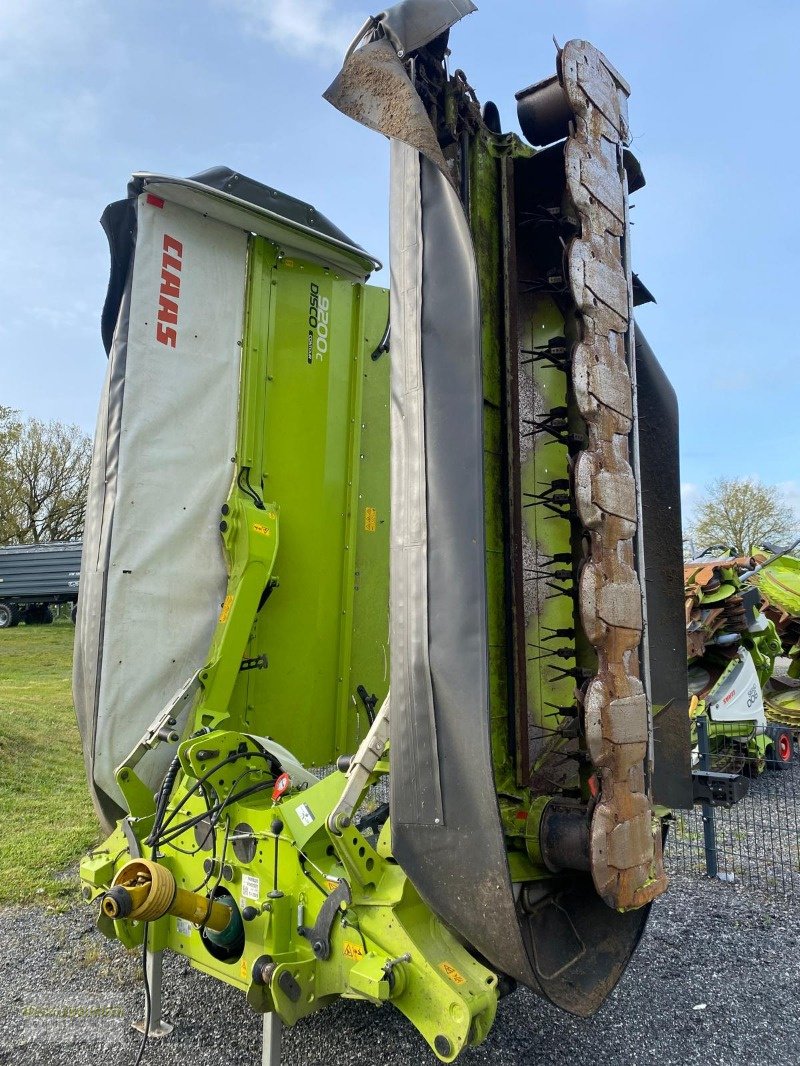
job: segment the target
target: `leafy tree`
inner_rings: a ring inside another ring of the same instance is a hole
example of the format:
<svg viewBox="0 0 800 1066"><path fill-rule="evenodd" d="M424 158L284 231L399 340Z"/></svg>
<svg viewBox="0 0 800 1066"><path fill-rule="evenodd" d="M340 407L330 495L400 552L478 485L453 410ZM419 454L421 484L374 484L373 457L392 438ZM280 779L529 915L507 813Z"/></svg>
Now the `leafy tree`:
<svg viewBox="0 0 800 1066"><path fill-rule="evenodd" d="M0 544L69 540L80 537L83 529L91 454L91 440L76 426L55 421L45 422L35 419L21 419L13 409L0 406Z"/></svg>
<svg viewBox="0 0 800 1066"><path fill-rule="evenodd" d="M695 517L688 527L688 539L694 549L700 551L709 546L731 547L737 555L748 555L753 548L769 543L783 547L789 545L798 535L800 524L798 517L784 501L777 487L762 484L754 478L720 478L711 484L697 507Z"/></svg>
<svg viewBox="0 0 800 1066"><path fill-rule="evenodd" d="M0 405L0 471L4 478L6 465L9 460L12 448L19 436L21 425L17 412L6 406Z"/></svg>

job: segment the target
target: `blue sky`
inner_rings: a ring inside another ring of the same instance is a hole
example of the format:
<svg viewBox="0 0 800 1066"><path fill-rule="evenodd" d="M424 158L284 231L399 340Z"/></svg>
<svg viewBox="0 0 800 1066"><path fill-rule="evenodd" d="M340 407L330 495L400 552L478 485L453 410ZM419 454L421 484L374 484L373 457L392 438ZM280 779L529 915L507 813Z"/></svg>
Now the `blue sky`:
<svg viewBox="0 0 800 1066"><path fill-rule="evenodd" d="M0 401L34 416L72 421L92 432L105 360L98 330L108 271L106 243L97 221L107 202L122 197L131 171L150 169L184 176L221 162L313 203L382 260L387 254L388 145L340 116L321 99L351 35L372 10L350 0L65 0L0 0ZM463 67L481 100L495 99L506 128L517 129L513 93L554 70L553 38L586 37L603 50L633 86L630 107L634 144L649 184L635 198L634 265L659 302L640 310L640 321L679 394L682 425L682 478L687 505L716 476L753 475L780 486L800 512L800 367L795 321L800 217L794 194L799 159L796 100L800 6L795 0L764 0L758 7L740 0L478 0L480 10L452 31L453 65Z"/></svg>

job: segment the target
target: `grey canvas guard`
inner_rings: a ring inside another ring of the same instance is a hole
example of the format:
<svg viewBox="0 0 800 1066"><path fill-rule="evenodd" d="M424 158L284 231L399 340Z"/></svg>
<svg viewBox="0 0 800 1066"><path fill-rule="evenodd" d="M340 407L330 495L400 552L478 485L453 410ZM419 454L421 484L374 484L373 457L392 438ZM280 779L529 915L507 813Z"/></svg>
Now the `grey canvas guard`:
<svg viewBox="0 0 800 1066"><path fill-rule="evenodd" d="M430 907L501 971L530 986L538 986L525 950L517 918L494 784L490 749L485 560L480 312L475 258L468 225L423 105L394 49L397 42L377 39L351 54L325 97L346 114L392 138L391 218L392 420L391 472L392 490L391 618L391 808L393 853ZM418 6L401 4L392 10L392 27L403 25L402 13ZM451 4L425 5L453 11L450 24L462 16Z"/></svg>
<svg viewBox="0 0 800 1066"><path fill-rule="evenodd" d="M384 33L401 56L422 47L448 29L463 17L477 10L476 5L469 0L406 0L386 10L377 19Z"/></svg>
<svg viewBox="0 0 800 1066"><path fill-rule="evenodd" d="M82 744L91 797L101 823L109 832L125 812L97 785L94 775L95 732L105 617L106 573L110 549L112 519L116 498L120 432L125 380L132 275L129 271L118 308L116 326L110 339L109 359L98 416L89 482L83 542L84 546L77 618L73 672L73 697ZM113 261L115 245L110 241ZM128 251L127 262L131 260L132 248Z"/></svg>

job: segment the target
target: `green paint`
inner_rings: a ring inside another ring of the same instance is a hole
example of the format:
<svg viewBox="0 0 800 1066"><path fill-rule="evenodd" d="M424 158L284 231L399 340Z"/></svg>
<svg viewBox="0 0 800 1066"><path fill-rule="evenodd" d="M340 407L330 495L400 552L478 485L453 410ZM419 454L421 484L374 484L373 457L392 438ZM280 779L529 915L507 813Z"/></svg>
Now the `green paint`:
<svg viewBox="0 0 800 1066"><path fill-rule="evenodd" d="M340 996L393 1004L408 1017L445 1062L485 1037L494 1019L498 977L474 959L426 907L402 870L391 860L388 823L377 845L352 827L335 834L326 823L346 780L338 771L307 788L294 787L274 803L271 768L248 733L277 739L305 765L327 764L344 751L353 751L369 726L357 686L382 701L388 688L388 586L389 518L388 449L389 356L372 356L387 326L388 293L352 281L317 263L283 256L273 243L253 237L250 249L238 440L232 488L219 522L230 576L190 726L179 750L181 769L165 816L158 858L185 890L226 891L239 911L248 909L242 954L219 958L224 936L211 945L197 928L168 915L150 924L150 947L182 953L197 968L242 990L255 1010L274 1010L289 1024ZM100 897L129 856L125 834L118 828L80 867L86 897ZM118 775L142 852L153 825L154 797L129 767ZM299 927L313 928L326 898L346 878L352 899L332 916L329 958L319 957ZM191 823L208 810L200 779L211 802L224 802L213 850ZM134 922L101 920L101 928L131 948L142 940L142 926ZM256 964L268 959L275 966L266 985ZM261 668L242 670L242 660L259 660ZM278 815L284 827L277 838L270 827ZM250 836L252 853L241 851L242 836ZM389 770L382 761L368 786Z"/></svg>
<svg viewBox="0 0 800 1066"><path fill-rule="evenodd" d="M370 359L385 328L388 311L387 291L367 288L315 262L277 256L275 247L257 237L251 250L238 467L250 466L250 484L280 517L280 547L274 562L279 583L253 626L250 612L243 655L251 660L266 655L269 666L238 675L230 707L231 719L257 734L269 735L291 749L306 765L323 765L355 747L366 731L367 717L354 692L360 683L382 700L388 686L388 358Z"/></svg>

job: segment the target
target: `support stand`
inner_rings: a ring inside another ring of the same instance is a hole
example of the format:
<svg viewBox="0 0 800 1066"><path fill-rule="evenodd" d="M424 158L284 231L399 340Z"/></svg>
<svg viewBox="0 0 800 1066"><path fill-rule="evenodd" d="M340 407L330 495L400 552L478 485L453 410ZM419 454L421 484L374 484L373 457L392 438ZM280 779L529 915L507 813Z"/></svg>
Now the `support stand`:
<svg viewBox="0 0 800 1066"><path fill-rule="evenodd" d="M704 847L706 866L706 874L710 878L732 883L735 877L732 873L723 872L719 870L716 838L715 817L713 804L704 800L701 805L704 840ZM708 721L704 715L700 715L696 720L698 742L699 764L701 770L706 771L710 770L710 748L708 728Z"/></svg>
<svg viewBox="0 0 800 1066"><path fill-rule="evenodd" d="M158 1038L167 1036L172 1033L174 1026L162 1020L161 1014L162 1006L162 983L163 951L152 952L147 950L145 967L150 996L150 1004L148 1037ZM147 1003L145 999L145 1015L142 1020L134 1023L132 1027L143 1034L147 1023Z"/></svg>
<svg viewBox="0 0 800 1066"><path fill-rule="evenodd" d="M281 1054L281 1040L282 1022L275 1012L268 1012L263 1014L263 1041L261 1066L280 1066Z"/></svg>

